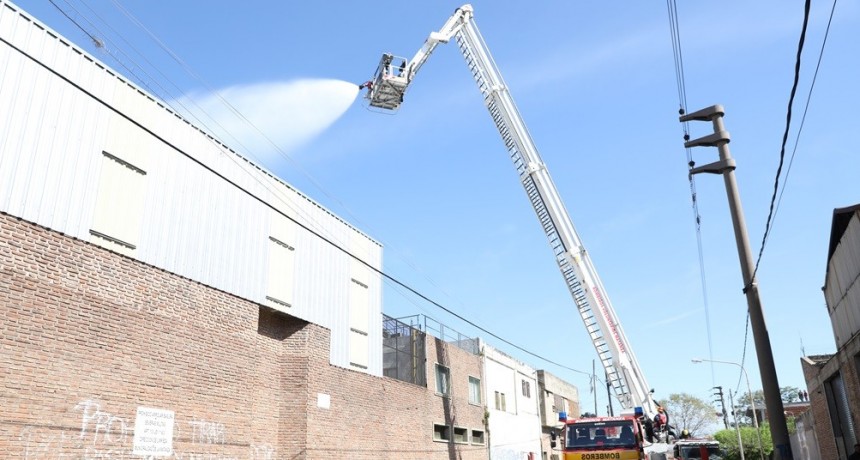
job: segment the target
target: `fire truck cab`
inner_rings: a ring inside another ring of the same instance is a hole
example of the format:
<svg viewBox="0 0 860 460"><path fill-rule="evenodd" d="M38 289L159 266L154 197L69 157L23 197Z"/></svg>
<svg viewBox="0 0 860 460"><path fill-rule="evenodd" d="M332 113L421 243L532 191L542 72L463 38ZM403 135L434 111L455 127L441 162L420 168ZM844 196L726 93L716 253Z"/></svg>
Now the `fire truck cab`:
<svg viewBox="0 0 860 460"><path fill-rule="evenodd" d="M624 415L612 417L598 417L561 420L565 423L560 436L561 446L554 440L550 440L553 448L560 447L565 460L600 459L633 459L638 460L646 458L644 449L645 433L640 417L632 415Z"/></svg>

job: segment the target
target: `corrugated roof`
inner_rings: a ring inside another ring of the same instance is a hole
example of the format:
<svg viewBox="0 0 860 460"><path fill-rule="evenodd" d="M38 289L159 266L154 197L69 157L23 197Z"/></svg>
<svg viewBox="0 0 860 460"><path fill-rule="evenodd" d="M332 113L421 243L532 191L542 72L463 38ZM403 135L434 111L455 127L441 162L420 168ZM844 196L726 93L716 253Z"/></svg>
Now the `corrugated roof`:
<svg viewBox="0 0 860 460"><path fill-rule="evenodd" d="M851 219L856 212L860 211L860 203L849 207L839 208L834 209L832 222L829 248L827 262L829 265L830 260L844 233Z"/></svg>

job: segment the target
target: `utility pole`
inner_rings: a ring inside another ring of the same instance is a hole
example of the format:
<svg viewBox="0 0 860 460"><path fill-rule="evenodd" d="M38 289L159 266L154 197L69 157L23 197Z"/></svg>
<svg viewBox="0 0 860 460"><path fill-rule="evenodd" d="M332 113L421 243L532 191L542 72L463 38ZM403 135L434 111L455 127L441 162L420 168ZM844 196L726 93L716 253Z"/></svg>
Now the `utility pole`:
<svg viewBox="0 0 860 460"><path fill-rule="evenodd" d="M729 393L730 403L734 420L735 429L737 434L739 444L739 448L740 456L741 460L745 460L742 439L739 427L738 419L737 418L737 413L734 404L731 389L729 389Z"/></svg>
<svg viewBox="0 0 860 460"><path fill-rule="evenodd" d="M591 388L594 394L594 412L596 417L598 414L598 404L597 397L598 393L597 388L597 382L595 364L596 366L595 360L593 360L592 383Z"/></svg>
<svg viewBox="0 0 860 460"><path fill-rule="evenodd" d="M724 400L722 386L717 386L712 388L718 391L715 394L715 396L718 396L722 409L722 413L725 427L727 430L729 426L727 413Z"/></svg>
<svg viewBox="0 0 860 460"><path fill-rule="evenodd" d="M757 282L754 276L755 265L749 244L744 217L734 172L736 165L729 151L730 134L724 129L723 118L725 111L721 105L714 105L690 114L682 114L679 119L682 122L695 121L712 121L714 133L697 139L685 141L685 148L700 147L718 147L720 161L697 167L691 164L689 174L709 173L723 175L729 203L744 284L743 292L746 296L751 327L753 333L770 430L777 460L793 460L782 400L767 328L759 296Z"/></svg>
<svg viewBox="0 0 860 460"><path fill-rule="evenodd" d="M608 372L605 374L606 382L606 386L608 401L608 412L609 416L614 416L614 411L612 401L612 391L611 384Z"/></svg>

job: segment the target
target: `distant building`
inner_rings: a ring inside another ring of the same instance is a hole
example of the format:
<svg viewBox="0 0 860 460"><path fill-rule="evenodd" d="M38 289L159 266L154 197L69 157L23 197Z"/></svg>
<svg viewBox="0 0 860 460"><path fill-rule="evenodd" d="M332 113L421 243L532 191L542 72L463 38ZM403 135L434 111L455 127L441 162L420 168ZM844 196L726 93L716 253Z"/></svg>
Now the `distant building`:
<svg viewBox="0 0 860 460"><path fill-rule="evenodd" d="M792 417L796 417L807 411L811 406L809 402L803 401L805 402L784 402L784 411L786 415ZM763 420L767 420L767 414L766 410L765 410L761 419Z"/></svg>
<svg viewBox="0 0 860 460"><path fill-rule="evenodd" d="M540 397L539 402L542 434L541 439L542 459L549 460L556 460L560 458L559 451L553 451L550 444L550 440L552 432L560 433L560 429L564 427L564 423L559 421L559 414L563 412L570 418L580 418L580 404L578 388L573 385L544 370L537 370Z"/></svg>
<svg viewBox="0 0 860 460"><path fill-rule="evenodd" d="M836 350L834 354L801 357L801 364L806 382L814 423L814 432L822 459L846 458L853 450L853 446L860 438L860 379L860 291L860 209L860 205L834 210L824 287L823 288L827 311L830 317Z"/></svg>
<svg viewBox="0 0 860 460"><path fill-rule="evenodd" d="M538 405L540 391L535 369L488 345L482 344L486 384L490 458L494 460L538 459L541 451L541 422Z"/></svg>
<svg viewBox="0 0 860 460"><path fill-rule="evenodd" d="M383 336L384 371L386 376L413 384L416 391L411 395L399 391L396 385L390 386L393 391L383 412L374 415L388 420L388 414L399 414L395 424L385 430L399 430L402 434L394 439L385 439L384 445L391 458L424 458L485 460L488 455L488 438L485 411L484 369L480 340L468 338L426 316L420 315L396 319L385 316Z"/></svg>

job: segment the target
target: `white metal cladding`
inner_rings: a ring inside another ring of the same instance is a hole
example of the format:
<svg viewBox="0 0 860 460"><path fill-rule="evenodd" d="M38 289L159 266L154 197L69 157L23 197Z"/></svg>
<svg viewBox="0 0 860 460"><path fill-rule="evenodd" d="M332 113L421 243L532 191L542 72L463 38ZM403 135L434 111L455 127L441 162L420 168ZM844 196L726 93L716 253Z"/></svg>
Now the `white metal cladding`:
<svg viewBox="0 0 860 460"><path fill-rule="evenodd" d="M845 230L828 264L826 284L824 293L829 310L837 348L842 347L860 328L860 284L857 279L860 275L860 219L859 214L855 212Z"/></svg>
<svg viewBox="0 0 860 460"><path fill-rule="evenodd" d="M0 0L0 210L89 242L105 151L144 170L144 198L138 243L131 257L264 305L268 283L284 281L269 279L268 249L273 223L285 216L296 221L294 249L294 303L284 312L331 329L331 364L349 368L350 307L349 296L353 268L349 252L374 267L367 273L369 341L367 373L381 376L381 246L304 195L233 152L100 63L24 13L11 2Z"/></svg>

